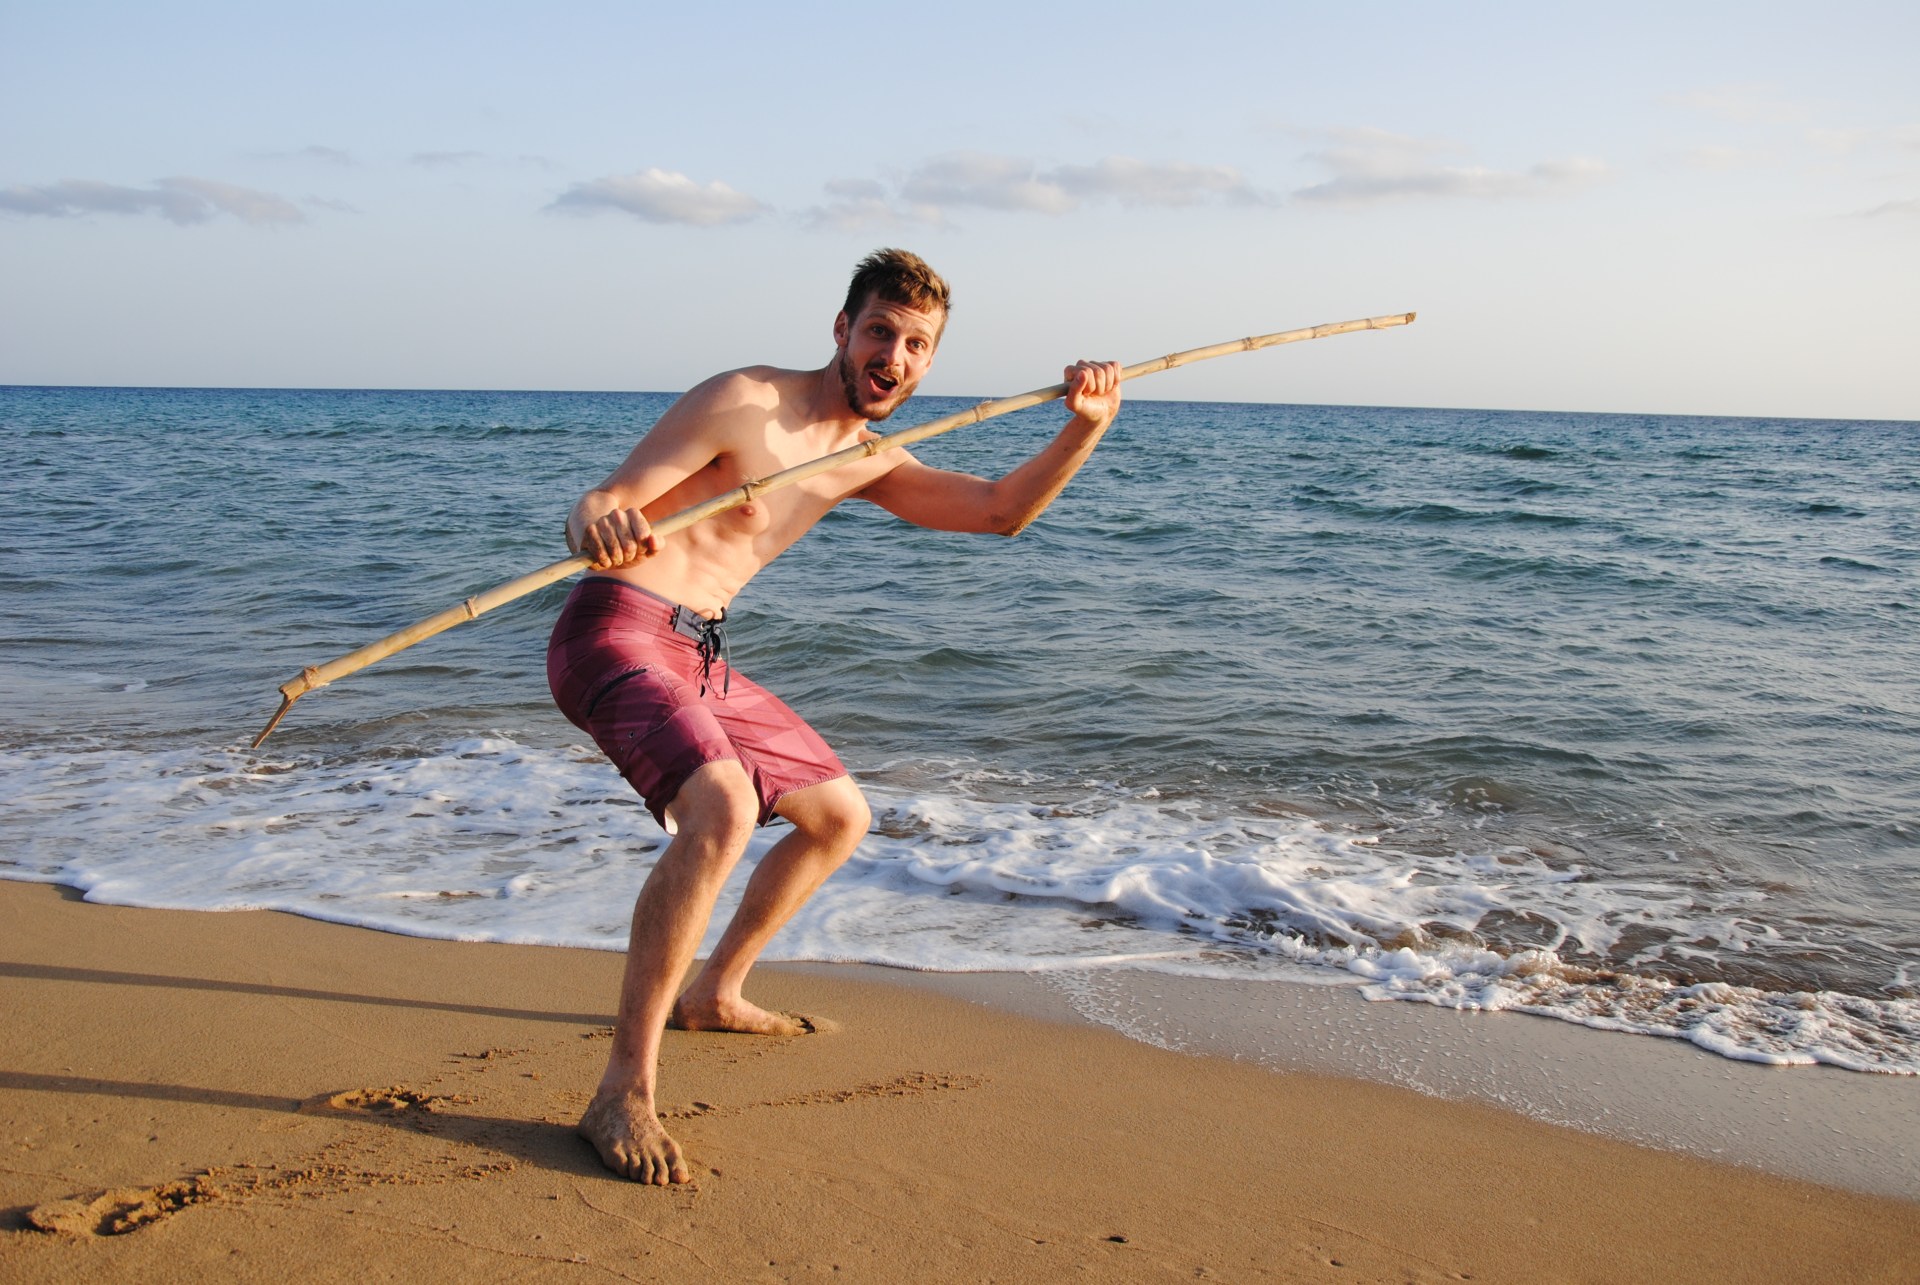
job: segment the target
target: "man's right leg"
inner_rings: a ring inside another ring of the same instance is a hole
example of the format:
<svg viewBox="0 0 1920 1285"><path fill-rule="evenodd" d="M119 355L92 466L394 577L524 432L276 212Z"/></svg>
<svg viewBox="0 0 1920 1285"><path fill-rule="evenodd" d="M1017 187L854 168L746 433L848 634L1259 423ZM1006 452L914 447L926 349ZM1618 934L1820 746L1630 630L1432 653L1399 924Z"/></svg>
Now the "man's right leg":
<svg viewBox="0 0 1920 1285"><path fill-rule="evenodd" d="M759 802L745 770L736 760L722 760L702 765L681 787L670 808L678 830L650 872L635 906L612 1050L602 1082L577 1128L611 1169L634 1180L659 1185L688 1181L689 1172L678 1146L658 1121L656 1101L657 1063L664 1028L684 975L693 961L726 878L742 854L757 822Z"/></svg>

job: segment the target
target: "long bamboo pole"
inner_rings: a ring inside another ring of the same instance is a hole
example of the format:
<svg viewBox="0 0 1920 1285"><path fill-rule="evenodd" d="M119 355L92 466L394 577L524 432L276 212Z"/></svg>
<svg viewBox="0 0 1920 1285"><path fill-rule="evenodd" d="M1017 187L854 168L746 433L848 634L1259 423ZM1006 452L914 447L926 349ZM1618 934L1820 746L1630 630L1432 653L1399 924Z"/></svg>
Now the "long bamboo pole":
<svg viewBox="0 0 1920 1285"><path fill-rule="evenodd" d="M279 688L283 703L251 745L257 749L275 729L299 696L346 676L450 628L593 566L593 558L578 554L485 591L403 629L321 665L308 667ZM804 481L848 462L911 445L952 430L1064 397L1069 387L1062 383L974 406L966 411L876 438L756 480L651 524L652 531L663 537L779 489ZM1247 338L1179 352L1123 368L1120 379L1129 380L1224 355L1364 330L1382 329L1410 324L1417 314L1409 312L1327 324Z"/></svg>

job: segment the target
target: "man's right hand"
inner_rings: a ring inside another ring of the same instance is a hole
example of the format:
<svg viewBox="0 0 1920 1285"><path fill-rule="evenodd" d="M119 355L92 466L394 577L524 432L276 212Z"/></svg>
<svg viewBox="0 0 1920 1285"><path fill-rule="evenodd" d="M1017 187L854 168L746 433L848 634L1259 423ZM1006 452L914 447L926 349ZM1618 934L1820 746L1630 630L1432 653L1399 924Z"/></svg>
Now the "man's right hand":
<svg viewBox="0 0 1920 1285"><path fill-rule="evenodd" d="M593 558L592 570L606 570L626 566L658 553L660 541L640 509L634 508L616 508L601 515L586 525L577 549L579 554Z"/></svg>

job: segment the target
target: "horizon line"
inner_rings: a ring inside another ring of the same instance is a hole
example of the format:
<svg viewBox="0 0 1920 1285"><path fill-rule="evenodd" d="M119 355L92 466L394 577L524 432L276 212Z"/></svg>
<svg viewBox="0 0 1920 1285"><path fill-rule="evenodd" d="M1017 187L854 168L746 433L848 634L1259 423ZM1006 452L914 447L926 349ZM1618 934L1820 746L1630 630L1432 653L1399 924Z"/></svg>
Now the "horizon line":
<svg viewBox="0 0 1920 1285"><path fill-rule="evenodd" d="M1853 415L1759 415L1718 412L1683 412L1632 410L1582 410L1513 406L1444 406L1425 404L1264 401L1235 399L1162 398L1142 395L1129 397L1127 401L1175 405L1276 406L1363 410L1442 411L1481 413L1622 417L1643 416L1684 419L1734 419L1791 422L1920 425L1920 416L1908 419ZM0 382L0 390L151 392L215 392L256 393L496 395L519 396L682 396L683 390L526 388L488 388L147 384L81 384ZM995 399L966 394L918 393L917 400L939 399L976 403Z"/></svg>

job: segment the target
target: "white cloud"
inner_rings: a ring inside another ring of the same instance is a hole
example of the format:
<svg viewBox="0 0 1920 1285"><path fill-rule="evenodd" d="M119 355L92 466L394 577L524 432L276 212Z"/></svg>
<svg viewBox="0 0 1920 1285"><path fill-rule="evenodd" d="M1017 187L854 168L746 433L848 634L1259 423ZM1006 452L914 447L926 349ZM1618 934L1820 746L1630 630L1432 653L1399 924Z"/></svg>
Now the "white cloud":
<svg viewBox="0 0 1920 1285"><path fill-rule="evenodd" d="M943 222L938 212L930 207L898 206L883 198L864 197L844 199L809 208L801 216L802 223L811 229L847 232L890 229L913 225L938 226Z"/></svg>
<svg viewBox="0 0 1920 1285"><path fill-rule="evenodd" d="M1184 162L1151 163L1124 156L1108 156L1090 166L1060 166L1049 176L1070 194L1087 199L1114 199L1129 205L1189 206L1214 199L1250 204L1271 204L1273 199L1250 186L1235 167L1202 165Z"/></svg>
<svg viewBox="0 0 1920 1285"><path fill-rule="evenodd" d="M69 179L51 184L0 189L0 210L62 218L93 213L126 214L156 213L181 226L206 222L223 212L254 226L301 223L305 217L296 205L277 195L213 180L183 176L159 180L152 187L138 188L90 180Z"/></svg>
<svg viewBox="0 0 1920 1285"><path fill-rule="evenodd" d="M1063 215L1078 203L1058 182L1038 174L1032 162L1016 158L969 151L945 154L922 163L900 186L900 194L910 202L939 208L970 207Z"/></svg>
<svg viewBox="0 0 1920 1285"><path fill-rule="evenodd" d="M1920 218L1920 198L1890 201L1876 207L1861 212L1861 217L1877 217L1889 215L1900 217Z"/></svg>
<svg viewBox="0 0 1920 1285"><path fill-rule="evenodd" d="M189 177L176 177L160 180L160 186L175 193L186 193L199 198L213 208L256 226L304 222L304 216L292 202L273 194L212 180Z"/></svg>
<svg viewBox="0 0 1920 1285"><path fill-rule="evenodd" d="M56 183L34 186L17 186L0 189L0 208L15 213L60 217L89 213L136 214L153 209L178 223L204 221L210 214L202 203L174 196L157 189L139 189L89 180L68 179Z"/></svg>
<svg viewBox="0 0 1920 1285"><path fill-rule="evenodd" d="M824 190L831 199L826 204L810 208L801 215L802 224L810 228L843 232L875 230L912 226L938 226L944 222L939 209L925 205L902 204L892 200L884 184L870 179L836 179L824 184Z"/></svg>
<svg viewBox="0 0 1920 1285"><path fill-rule="evenodd" d="M1252 187L1235 168L1180 162L1149 162L1126 156L1107 156L1087 165L1067 164L1044 169L1029 159L966 150L933 157L910 171L893 189L873 180L835 180L826 187L837 200L807 212L810 225L843 229L904 223L943 224L949 211L967 208L1059 216L1073 212L1085 204L1110 201L1129 206L1189 206L1218 201L1247 204L1269 204L1272 198Z"/></svg>
<svg viewBox="0 0 1920 1285"><path fill-rule="evenodd" d="M1411 198L1469 198L1492 199L1541 196L1585 187L1609 172L1602 161L1578 157L1537 162L1521 170L1499 170L1481 166L1441 164L1440 156L1461 149L1441 140L1421 139L1370 128L1344 128L1325 131L1331 145L1308 156L1333 174L1329 180L1294 191L1294 199L1316 203L1355 205Z"/></svg>
<svg viewBox="0 0 1920 1285"><path fill-rule="evenodd" d="M887 194L885 186L877 180L865 179L834 179L824 184L823 189L831 196L851 200L884 199Z"/></svg>
<svg viewBox="0 0 1920 1285"><path fill-rule="evenodd" d="M768 211L768 205L717 180L703 185L680 173L651 168L631 175L610 177L573 185L546 208L566 212L591 213L610 209L624 212L649 222L711 226L750 220Z"/></svg>

